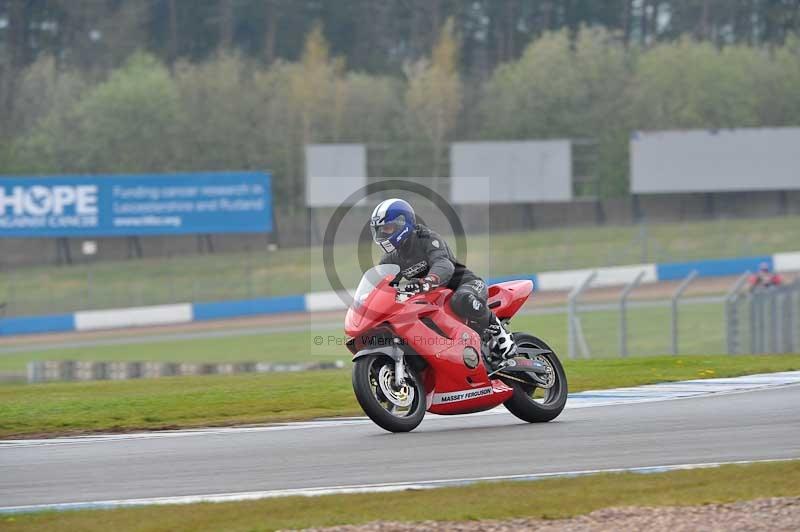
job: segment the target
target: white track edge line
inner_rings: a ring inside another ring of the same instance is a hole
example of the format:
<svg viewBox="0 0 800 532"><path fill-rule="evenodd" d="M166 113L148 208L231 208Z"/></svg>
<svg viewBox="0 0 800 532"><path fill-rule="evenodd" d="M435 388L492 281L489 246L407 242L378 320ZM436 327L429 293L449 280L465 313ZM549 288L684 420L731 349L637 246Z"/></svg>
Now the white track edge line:
<svg viewBox="0 0 800 532"><path fill-rule="evenodd" d="M210 436L240 433L254 433L285 430L307 430L321 428L331 428L372 423L368 417L333 418L295 422L288 422L246 427L212 427L163 431L140 432L124 434L102 434L55 438L8 440L0 440L0 449L6 449L24 447L117 442L134 440L192 436ZM752 384L747 387L713 391L700 391L684 395L621 399L614 401L570 406L568 401L566 409L576 409L632 405L743 394L767 389L772 390L792 387L800 385L800 381L770 384L766 383ZM502 405L490 410L456 416L437 416L429 419L445 420L468 416L511 415ZM774 373L746 375L739 377L726 377L721 379L749 378L763 376L800 373L800 370ZM590 390L575 393L608 393L618 390L629 390L638 387L618 388L620 389ZM640 386L644 388L662 385L670 385L695 382L691 381L676 381ZM714 379L705 379L708 383Z"/></svg>
<svg viewBox="0 0 800 532"><path fill-rule="evenodd" d="M532 481L553 478L568 478L611 473L629 473L650 474L684 470L717 468L728 465L741 465L763 463L790 462L800 458L789 458L767 459L633 467L584 470L561 472L507 475L377 484L346 485L340 486L213 494L80 502L43 504L7 507L0 507L0 515L55 511L97 510L158 505L181 505L199 503L217 503L247 501L296 496L313 497L317 496L371 493L381 493L463 486L481 482Z"/></svg>

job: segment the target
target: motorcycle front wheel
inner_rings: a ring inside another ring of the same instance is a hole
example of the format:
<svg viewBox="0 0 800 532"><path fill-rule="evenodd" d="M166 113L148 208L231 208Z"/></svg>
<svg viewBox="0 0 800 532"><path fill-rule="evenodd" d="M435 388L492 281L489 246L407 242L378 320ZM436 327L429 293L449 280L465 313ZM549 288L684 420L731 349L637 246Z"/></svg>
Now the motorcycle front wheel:
<svg viewBox="0 0 800 532"><path fill-rule="evenodd" d="M548 367L547 380L546 385L538 385L532 382L522 382L516 379L506 378L502 380L514 389L514 395L503 404L511 413L520 419L532 423L551 421L560 415L566 404L568 392L567 379L562 364L553 350L542 340L534 336L523 333L513 333L513 337L518 348L519 355L538 360ZM549 353L525 355L527 350L533 353L539 350L544 350Z"/></svg>
<svg viewBox="0 0 800 532"><path fill-rule="evenodd" d="M353 389L358 402L368 417L380 427L391 432L409 432L420 424L424 416L426 408L426 396L419 373L410 366L405 367L406 376L404 386L397 387L395 383L395 361L384 355L377 354L364 356L355 360L352 375Z"/></svg>

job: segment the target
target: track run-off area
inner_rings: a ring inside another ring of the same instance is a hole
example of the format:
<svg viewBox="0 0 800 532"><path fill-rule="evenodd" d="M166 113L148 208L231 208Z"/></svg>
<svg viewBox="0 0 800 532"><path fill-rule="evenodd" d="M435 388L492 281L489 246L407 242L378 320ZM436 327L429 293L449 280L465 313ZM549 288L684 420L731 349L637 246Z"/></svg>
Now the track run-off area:
<svg viewBox="0 0 800 532"><path fill-rule="evenodd" d="M272 425L28 440L0 441L0 513L258 499L277 496L421 489L491 480L531 479L614 470L649 472L727 463L800 458L800 371L730 378L696 380L571 394L565 411L555 422L534 425L521 422L502 409L464 416L447 417L428 415L419 428L409 434L388 434L364 418L344 418Z"/></svg>

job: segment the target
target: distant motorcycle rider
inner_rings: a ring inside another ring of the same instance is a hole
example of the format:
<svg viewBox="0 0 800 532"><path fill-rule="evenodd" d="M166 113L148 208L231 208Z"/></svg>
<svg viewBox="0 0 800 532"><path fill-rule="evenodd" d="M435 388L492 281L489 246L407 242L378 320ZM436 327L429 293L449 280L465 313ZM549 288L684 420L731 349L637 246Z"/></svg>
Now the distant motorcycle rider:
<svg viewBox="0 0 800 532"><path fill-rule="evenodd" d="M487 305L487 288L485 282L462 264L457 261L446 242L436 233L425 226L417 223L414 211L410 204L402 199L394 198L381 202L374 210L370 219L370 225L374 241L385 253L381 259L380 264L397 264L400 268L402 277L408 280L405 290L427 292L439 286L445 286L455 291L450 300L451 309L488 341L492 352L505 359L513 357L516 353L516 347L511 335Z"/></svg>
<svg viewBox="0 0 800 532"><path fill-rule="evenodd" d="M779 286L782 284L783 280L781 276L771 270L770 263L765 262L760 263L758 273L750 276L749 283L751 291L767 289Z"/></svg>

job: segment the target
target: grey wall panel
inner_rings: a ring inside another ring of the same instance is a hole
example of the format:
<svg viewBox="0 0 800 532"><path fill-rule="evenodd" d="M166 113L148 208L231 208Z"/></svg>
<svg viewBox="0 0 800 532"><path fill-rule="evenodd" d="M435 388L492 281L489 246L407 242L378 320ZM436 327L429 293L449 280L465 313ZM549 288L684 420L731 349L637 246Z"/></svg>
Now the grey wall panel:
<svg viewBox="0 0 800 532"><path fill-rule="evenodd" d="M350 194L367 185L367 170L366 147L360 144L321 144L305 146L306 166L306 205L311 207L339 206Z"/></svg>
<svg viewBox="0 0 800 532"><path fill-rule="evenodd" d="M572 200L572 173L571 144L569 140L552 140L546 141L488 142L465 142L451 144L451 200L457 204L487 203L487 199L493 203L556 202ZM486 187L474 187L475 180L483 178L488 181L489 198L485 195Z"/></svg>
<svg viewBox="0 0 800 532"><path fill-rule="evenodd" d="M712 131L702 130L639 132L633 135L630 143L631 171L631 192L636 193L664 193L778 190L800 189L800 128L765 128L761 129L740 129Z"/></svg>

